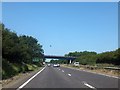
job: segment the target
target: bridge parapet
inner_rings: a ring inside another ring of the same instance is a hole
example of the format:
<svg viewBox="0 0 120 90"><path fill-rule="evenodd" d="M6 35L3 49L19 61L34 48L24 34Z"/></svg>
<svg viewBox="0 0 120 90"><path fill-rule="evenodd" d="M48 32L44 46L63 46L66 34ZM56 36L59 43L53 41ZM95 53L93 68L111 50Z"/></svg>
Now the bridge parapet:
<svg viewBox="0 0 120 90"><path fill-rule="evenodd" d="M48 58L57 59L65 59L70 60L74 60L78 57L66 56L61 56L49 55L44 55L44 58Z"/></svg>

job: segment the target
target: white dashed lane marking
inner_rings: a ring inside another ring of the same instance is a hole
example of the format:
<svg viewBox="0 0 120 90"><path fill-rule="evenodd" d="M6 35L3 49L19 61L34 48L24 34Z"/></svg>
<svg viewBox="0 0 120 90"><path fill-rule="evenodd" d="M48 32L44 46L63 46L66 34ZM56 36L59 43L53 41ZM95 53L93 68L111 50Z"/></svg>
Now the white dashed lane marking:
<svg viewBox="0 0 120 90"><path fill-rule="evenodd" d="M97 89L84 81L82 83L86 86L92 89L96 90Z"/></svg>
<svg viewBox="0 0 120 90"><path fill-rule="evenodd" d="M71 76L71 74L68 74L68 76Z"/></svg>
<svg viewBox="0 0 120 90"><path fill-rule="evenodd" d="M101 75L114 78L119 79L119 77L107 75L105 74L94 72L89 71L85 70L78 69L69 67L67 67L67 68L75 70L87 72L99 75Z"/></svg>
<svg viewBox="0 0 120 90"><path fill-rule="evenodd" d="M64 70L61 71L64 72Z"/></svg>

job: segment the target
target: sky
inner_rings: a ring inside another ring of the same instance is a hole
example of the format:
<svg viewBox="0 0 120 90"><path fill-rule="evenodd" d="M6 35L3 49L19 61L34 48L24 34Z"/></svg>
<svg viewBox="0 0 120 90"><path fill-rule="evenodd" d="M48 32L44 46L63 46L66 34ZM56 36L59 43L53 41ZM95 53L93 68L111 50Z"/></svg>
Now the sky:
<svg viewBox="0 0 120 90"><path fill-rule="evenodd" d="M27 35L35 37L43 47L45 55L62 55L66 54L70 52L78 51L94 51L98 53L104 52L107 51L112 51L117 49L118 47L118 4L114 2L95 2L65 2L61 3L49 2L44 3L42 2L18 2L14 3L10 2L2 3L2 21L5 25L8 28L15 32L19 35Z"/></svg>

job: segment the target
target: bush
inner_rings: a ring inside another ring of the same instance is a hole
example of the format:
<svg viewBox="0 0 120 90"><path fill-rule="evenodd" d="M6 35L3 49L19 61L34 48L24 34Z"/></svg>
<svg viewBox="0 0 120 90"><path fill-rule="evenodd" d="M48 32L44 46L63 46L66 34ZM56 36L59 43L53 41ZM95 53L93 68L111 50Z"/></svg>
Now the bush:
<svg viewBox="0 0 120 90"><path fill-rule="evenodd" d="M7 61L3 59L2 62L2 79L6 79L15 75L16 73L17 75L17 71L13 66L12 68L12 64Z"/></svg>
<svg viewBox="0 0 120 90"><path fill-rule="evenodd" d="M80 56L79 59L78 57L76 61L79 61L80 64L85 65L95 65L96 63L96 56L94 55L83 55L85 56Z"/></svg>
<svg viewBox="0 0 120 90"><path fill-rule="evenodd" d="M26 72L35 70L38 66L40 66L42 65L38 63L37 65L35 64L21 64L15 63L11 63L8 61L4 59L2 59L2 79L6 79L14 76L20 73L25 73Z"/></svg>

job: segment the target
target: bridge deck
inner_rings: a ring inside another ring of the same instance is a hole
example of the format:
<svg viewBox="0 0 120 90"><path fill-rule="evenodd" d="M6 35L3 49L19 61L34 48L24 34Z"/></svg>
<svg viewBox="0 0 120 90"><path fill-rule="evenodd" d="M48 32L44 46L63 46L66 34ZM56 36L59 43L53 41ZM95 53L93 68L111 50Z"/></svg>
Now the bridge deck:
<svg viewBox="0 0 120 90"><path fill-rule="evenodd" d="M76 57L68 56L60 56L48 55L44 55L44 58L48 58L57 59L63 59L72 60L76 59Z"/></svg>

